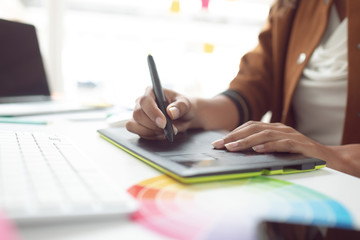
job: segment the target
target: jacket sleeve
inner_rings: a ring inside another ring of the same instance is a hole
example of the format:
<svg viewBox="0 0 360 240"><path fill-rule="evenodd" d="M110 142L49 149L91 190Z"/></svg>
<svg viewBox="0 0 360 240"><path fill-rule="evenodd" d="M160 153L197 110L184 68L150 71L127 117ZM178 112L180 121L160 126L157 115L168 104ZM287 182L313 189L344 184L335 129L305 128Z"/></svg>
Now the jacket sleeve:
<svg viewBox="0 0 360 240"><path fill-rule="evenodd" d="M272 64L272 14L269 14L266 25L258 36L258 45L251 51L246 54L242 57L237 75L231 82L228 90L222 93L228 97L234 102L238 109L240 118L240 124L241 124L249 120L260 120L263 115L270 109L272 80L273 73Z"/></svg>

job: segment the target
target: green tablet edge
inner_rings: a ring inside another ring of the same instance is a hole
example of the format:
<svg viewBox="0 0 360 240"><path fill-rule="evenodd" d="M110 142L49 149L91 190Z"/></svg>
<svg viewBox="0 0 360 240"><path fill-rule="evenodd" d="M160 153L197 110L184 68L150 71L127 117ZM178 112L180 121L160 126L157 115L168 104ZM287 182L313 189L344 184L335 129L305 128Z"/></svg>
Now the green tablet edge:
<svg viewBox="0 0 360 240"><path fill-rule="evenodd" d="M239 173L208 176L191 177L187 178L181 177L154 163L140 156L107 137L99 132L100 136L107 141L129 154L144 162L154 168L162 172L183 183L189 184L209 182L213 181L224 180L236 179L253 177L263 175L277 175L297 173L308 172L317 170L322 168L327 165L318 165L313 169L302 170L294 169L285 169L271 170L263 169L262 171L245 173Z"/></svg>

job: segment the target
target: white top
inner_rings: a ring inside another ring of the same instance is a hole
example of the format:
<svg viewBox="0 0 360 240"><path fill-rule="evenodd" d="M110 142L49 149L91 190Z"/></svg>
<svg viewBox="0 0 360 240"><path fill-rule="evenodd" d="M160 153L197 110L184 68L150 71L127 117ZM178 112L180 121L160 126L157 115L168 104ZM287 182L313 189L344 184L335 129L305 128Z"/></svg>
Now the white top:
<svg viewBox="0 0 360 240"><path fill-rule="evenodd" d="M347 94L347 80L348 72L347 49L347 27L348 21L346 17L341 23L336 9L333 5L327 29L320 44L315 50L305 68L294 94L293 105L295 111L296 123L296 129L305 135L323 144L330 145L339 145L341 142L344 123Z"/></svg>

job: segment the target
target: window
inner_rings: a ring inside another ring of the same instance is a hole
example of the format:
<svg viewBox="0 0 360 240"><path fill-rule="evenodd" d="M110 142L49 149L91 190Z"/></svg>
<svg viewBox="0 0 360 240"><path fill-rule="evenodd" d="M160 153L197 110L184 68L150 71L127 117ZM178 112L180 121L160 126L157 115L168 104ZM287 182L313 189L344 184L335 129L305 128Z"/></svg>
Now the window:
<svg viewBox="0 0 360 240"><path fill-rule="evenodd" d="M229 83L237 74L240 58L247 51L252 49L257 44L257 36L266 19L272 0L210 0L208 8L203 8L200 0L63 0L64 10L48 7L50 0L21 0L26 12L26 19L36 24L40 28L43 50L49 46L47 35L52 26L44 26L44 19L48 19L51 14L58 14L64 30L60 32L62 36L61 49L56 49L60 54L62 61L54 64L61 64L62 76L66 92L74 94L85 94L103 97L112 102L133 106L135 99L143 93L146 86L151 84L146 58L149 53L153 55L164 87L168 87L191 96L211 97L226 89ZM44 9L51 12L44 14Z"/></svg>

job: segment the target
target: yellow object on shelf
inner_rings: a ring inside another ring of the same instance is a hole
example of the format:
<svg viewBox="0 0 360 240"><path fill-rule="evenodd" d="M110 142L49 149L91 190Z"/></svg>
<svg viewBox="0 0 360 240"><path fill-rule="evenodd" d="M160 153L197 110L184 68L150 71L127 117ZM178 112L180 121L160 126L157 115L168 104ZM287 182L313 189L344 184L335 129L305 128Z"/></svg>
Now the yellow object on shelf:
<svg viewBox="0 0 360 240"><path fill-rule="evenodd" d="M170 10L172 12L176 13L180 12L180 5L179 0L173 0L172 3Z"/></svg>
<svg viewBox="0 0 360 240"><path fill-rule="evenodd" d="M206 53L212 53L214 50L214 45L209 43L204 43L203 46L203 51Z"/></svg>

